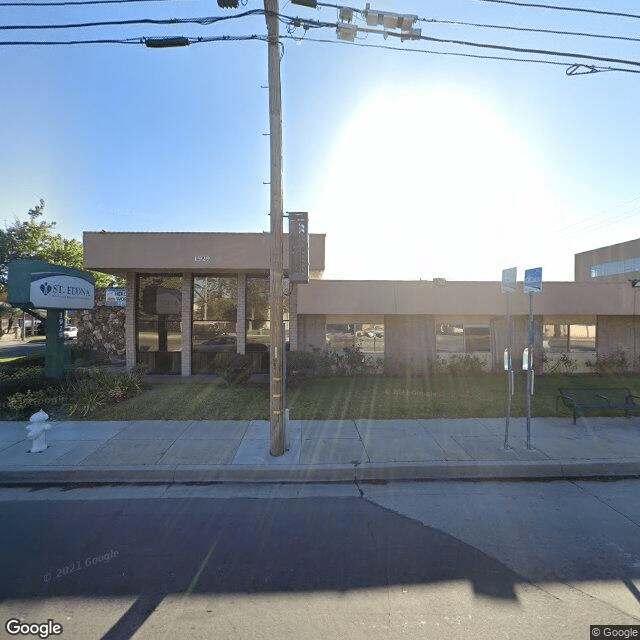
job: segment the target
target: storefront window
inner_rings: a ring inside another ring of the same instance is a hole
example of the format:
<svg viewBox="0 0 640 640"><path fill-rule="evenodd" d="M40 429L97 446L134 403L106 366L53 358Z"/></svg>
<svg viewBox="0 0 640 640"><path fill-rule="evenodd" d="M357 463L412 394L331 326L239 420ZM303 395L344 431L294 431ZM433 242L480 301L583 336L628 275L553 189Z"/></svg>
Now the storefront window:
<svg viewBox="0 0 640 640"><path fill-rule="evenodd" d="M440 322L436 324L436 351L443 354L450 353L487 353L491 351L490 336L490 327L487 325L473 325L469 324Z"/></svg>
<svg viewBox="0 0 640 640"><path fill-rule="evenodd" d="M595 325L578 324L545 324L543 330L543 346L545 351L549 353L588 352L595 352L596 348L596 329Z"/></svg>
<svg viewBox="0 0 640 640"><path fill-rule="evenodd" d="M168 275L139 275L137 281L136 328L137 350L137 362L148 364L151 373L180 373L181 365L181 303L182 277L176 273Z"/></svg>
<svg viewBox="0 0 640 640"><path fill-rule="evenodd" d="M245 352L254 358L256 370L268 371L270 338L271 334L270 289L269 277L263 276L249 276L246 280L246 335ZM289 342L289 299L290 289L288 279L283 278L283 313L285 342Z"/></svg>
<svg viewBox="0 0 640 640"><path fill-rule="evenodd" d="M569 352L596 352L596 325L572 324L569 327Z"/></svg>
<svg viewBox="0 0 640 640"><path fill-rule="evenodd" d="M327 324L326 331L326 342L327 346L340 352L346 348L358 348L364 353L382 357L384 354L384 323L376 323L372 321L367 323L339 323Z"/></svg>
<svg viewBox="0 0 640 640"><path fill-rule="evenodd" d="M237 276L198 276L193 281L192 332L192 372L197 373L202 373L210 370L212 362L218 353L230 352L234 354L237 350L236 327L237 314L238 280Z"/></svg>

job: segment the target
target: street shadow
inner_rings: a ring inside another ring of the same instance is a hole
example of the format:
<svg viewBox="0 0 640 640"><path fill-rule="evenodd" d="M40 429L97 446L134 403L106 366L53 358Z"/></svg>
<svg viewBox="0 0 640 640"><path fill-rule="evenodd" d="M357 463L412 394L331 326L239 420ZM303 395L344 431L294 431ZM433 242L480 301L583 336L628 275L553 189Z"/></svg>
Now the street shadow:
<svg viewBox="0 0 640 640"><path fill-rule="evenodd" d="M447 534L358 498L308 498L304 499L197 499L61 501L3 503L0 524L3 534L0 571L5 578L0 585L0 599L42 599L56 597L108 597L137 596L136 601L102 639L123 640L131 638L168 594L252 594L323 591L345 592L357 589L468 580L477 596L517 602L515 586L529 581L486 554Z"/></svg>

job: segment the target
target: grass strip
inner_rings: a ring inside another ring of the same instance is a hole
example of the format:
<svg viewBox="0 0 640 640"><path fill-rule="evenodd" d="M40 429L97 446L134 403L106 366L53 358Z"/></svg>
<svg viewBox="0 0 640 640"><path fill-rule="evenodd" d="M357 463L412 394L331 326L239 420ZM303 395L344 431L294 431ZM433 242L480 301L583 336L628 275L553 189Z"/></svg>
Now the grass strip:
<svg viewBox="0 0 640 640"><path fill-rule="evenodd" d="M456 376L444 375L421 379L404 379L375 376L356 378L315 378L291 385L288 391L288 403L291 419L364 419L505 417L506 409L506 377L501 375L484 374L472 376ZM251 387L222 387L205 383L176 383L153 388L139 396L92 414L90 419L115 420L142 420L149 419L185 420L232 419L238 420L269 419L269 406L267 389ZM640 397L640 376L596 376L592 374L580 374L569 376L537 376L532 403L532 415L540 417L556 416L556 399L559 387L584 387L588 388L625 387ZM524 376L518 375L511 409L513 418L525 416ZM560 405L560 416L571 417L571 411ZM593 415L606 415L605 411ZM609 415L622 415L619 411Z"/></svg>

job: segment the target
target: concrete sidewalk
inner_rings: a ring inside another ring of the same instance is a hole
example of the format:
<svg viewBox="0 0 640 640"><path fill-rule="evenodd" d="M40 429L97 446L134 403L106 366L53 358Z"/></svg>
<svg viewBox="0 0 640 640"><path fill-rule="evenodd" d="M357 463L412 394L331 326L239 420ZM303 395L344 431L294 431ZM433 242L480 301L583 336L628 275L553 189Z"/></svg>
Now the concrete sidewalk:
<svg viewBox="0 0 640 640"><path fill-rule="evenodd" d="M288 432L288 449L283 457L272 457L269 452L269 424L265 421L208 421L54 422L46 435L48 448L41 453L28 453L31 443L26 436L26 422L0 422L0 484L29 483L181 483L208 482L328 482L438 479L500 479L640 476L640 418L581 418L575 427L570 417L531 419L532 449L526 449L526 423L522 417L511 421L509 442L512 448L504 449L505 420L496 419L291 421Z"/></svg>

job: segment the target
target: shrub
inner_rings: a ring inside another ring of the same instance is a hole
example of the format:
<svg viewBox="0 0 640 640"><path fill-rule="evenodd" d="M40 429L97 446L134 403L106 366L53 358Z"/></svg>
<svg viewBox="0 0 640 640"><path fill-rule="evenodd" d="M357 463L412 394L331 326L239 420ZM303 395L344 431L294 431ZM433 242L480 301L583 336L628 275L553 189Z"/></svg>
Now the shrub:
<svg viewBox="0 0 640 640"><path fill-rule="evenodd" d="M135 375L143 376L149 373L150 369L149 365L145 363L138 363L133 366L131 372Z"/></svg>
<svg viewBox="0 0 640 640"><path fill-rule="evenodd" d="M139 394L144 389L138 377L132 373L124 372L111 373L103 369L91 369L67 374L61 386L64 407L69 415L80 415L85 416L109 403L114 403Z"/></svg>
<svg viewBox="0 0 640 640"><path fill-rule="evenodd" d="M52 384L44 378L44 368L40 366L25 366L13 367L8 365L0 368L0 400L4 400L16 393L24 393L30 390L35 391L44 389Z"/></svg>
<svg viewBox="0 0 640 640"><path fill-rule="evenodd" d="M50 407L55 406L58 402L57 398L55 394L55 390L39 389L41 390L30 390L15 393L9 397L6 403L6 407L20 418L27 418L34 413L41 409L45 409L50 411Z"/></svg>
<svg viewBox="0 0 640 640"><path fill-rule="evenodd" d="M570 358L568 354L562 353L560 357L557 360L553 361L549 359L546 353L543 356L543 370L544 370L551 375L571 375L577 370L578 364L577 360Z"/></svg>
<svg viewBox="0 0 640 640"><path fill-rule="evenodd" d="M329 347L323 350L317 348L313 348L313 354L316 364L315 371L320 377L333 376L344 376L365 375L377 373L382 359L375 359L367 355L361 351L360 347L346 347L339 351L332 347Z"/></svg>
<svg viewBox="0 0 640 640"><path fill-rule="evenodd" d="M464 354L455 354L450 358L447 366L447 370L450 374L455 375L475 374L483 372L486 365L486 362L477 356L466 353Z"/></svg>
<svg viewBox="0 0 640 640"><path fill-rule="evenodd" d="M596 373L602 375L609 375L613 374L620 375L628 374L630 363L623 349L603 355L597 356L595 362L587 361L585 366L593 368Z"/></svg>
<svg viewBox="0 0 640 640"><path fill-rule="evenodd" d="M217 354L211 365L211 371L222 378L230 384L242 384L248 382L251 376L253 367L252 359L249 356L235 353L222 353Z"/></svg>
<svg viewBox="0 0 640 640"><path fill-rule="evenodd" d="M286 353L286 363L287 379L304 378L315 374L317 367L317 359L315 354L310 352L293 350Z"/></svg>

